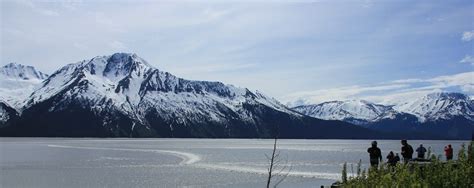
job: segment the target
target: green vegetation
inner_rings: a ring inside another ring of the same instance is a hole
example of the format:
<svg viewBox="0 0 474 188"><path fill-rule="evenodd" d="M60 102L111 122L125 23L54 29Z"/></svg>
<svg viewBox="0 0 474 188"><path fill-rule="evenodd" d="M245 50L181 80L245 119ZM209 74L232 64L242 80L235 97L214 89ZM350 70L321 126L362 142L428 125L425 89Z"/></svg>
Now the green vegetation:
<svg viewBox="0 0 474 188"><path fill-rule="evenodd" d="M396 166L382 165L378 168L370 168L366 174L364 170L361 174L360 169L360 163L359 163L356 176L351 177L347 175L347 164L343 166L342 182L338 182L339 185L343 187L418 187L422 188L429 187L454 187L452 188L474 187L474 159L473 142L471 142L468 147L467 152L463 143L458 154L458 160L445 162L441 160L441 156L431 156L431 162L425 163L421 163L411 162L407 164L397 164Z"/></svg>

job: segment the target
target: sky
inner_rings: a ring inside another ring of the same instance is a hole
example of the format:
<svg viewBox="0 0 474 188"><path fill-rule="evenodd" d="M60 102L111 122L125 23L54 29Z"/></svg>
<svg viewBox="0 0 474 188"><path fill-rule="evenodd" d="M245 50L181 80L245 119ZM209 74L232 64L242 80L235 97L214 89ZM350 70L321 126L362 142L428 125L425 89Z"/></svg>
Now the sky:
<svg viewBox="0 0 474 188"><path fill-rule="evenodd" d="M105 1L81 1L77 0L53 1L1 0L0 66L13 62L33 66L46 73L51 73L67 64L117 52L135 53L159 69L187 79L217 81L262 92L292 106L316 103L333 100L364 99L384 103L403 98L420 96L432 92L451 91L474 96L474 1L421 1L390 0L372 1L368 0L304 1L266 1L238 0L224 1Z"/></svg>

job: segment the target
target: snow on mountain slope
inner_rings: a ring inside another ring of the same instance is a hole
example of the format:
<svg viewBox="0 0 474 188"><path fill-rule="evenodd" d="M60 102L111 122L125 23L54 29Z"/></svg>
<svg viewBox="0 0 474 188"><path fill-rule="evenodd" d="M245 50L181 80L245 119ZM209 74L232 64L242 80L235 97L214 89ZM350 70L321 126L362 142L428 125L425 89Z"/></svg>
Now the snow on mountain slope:
<svg viewBox="0 0 474 188"><path fill-rule="evenodd" d="M0 68L0 75L13 79L32 80L42 80L47 79L48 75L36 70L33 66L27 66L15 63L10 63Z"/></svg>
<svg viewBox="0 0 474 188"><path fill-rule="evenodd" d="M456 117L462 117L470 121L474 121L474 102L466 95L459 93L432 93L420 98L412 99L406 99L397 103L392 103L395 105L386 105L376 104L362 100L336 101L327 102L315 105L305 105L292 108L295 110L310 116L327 120L341 120L357 124L365 124L386 119L392 119L404 113L416 116L421 123L429 121L445 120L449 120Z"/></svg>
<svg viewBox="0 0 474 188"><path fill-rule="evenodd" d="M28 98L31 93L40 85L42 81L48 77L48 75L36 70L33 66L27 66L15 63L10 63L0 68L0 100L17 109L21 108L24 100Z"/></svg>
<svg viewBox="0 0 474 188"><path fill-rule="evenodd" d="M377 121L381 119L393 118L397 112L392 107L375 104L367 101L361 100L348 100L346 101L335 101L327 102L315 105L306 105L300 106L293 108L293 109L306 115L322 119L329 120L341 120L350 122L356 124L364 124Z"/></svg>
<svg viewBox="0 0 474 188"><path fill-rule="evenodd" d="M467 96L463 94L459 93L432 93L422 97L409 100L407 100L394 106L396 110L412 114L418 117L421 122L441 120L448 120L454 117L463 117L471 121L474 121L474 104L472 100Z"/></svg>
<svg viewBox="0 0 474 188"><path fill-rule="evenodd" d="M10 118L10 113L8 113L7 108L9 107L5 102L1 101L0 102L0 124L3 124L7 122Z"/></svg>
<svg viewBox="0 0 474 188"><path fill-rule="evenodd" d="M18 118L18 112L6 103L5 102L0 100L0 128L4 126L8 126L9 122L17 118Z"/></svg>
<svg viewBox="0 0 474 188"><path fill-rule="evenodd" d="M49 111L59 111L65 108L74 101L79 101L83 108L91 108L95 114L101 114L111 110L118 111L133 119L137 123L147 126L151 125L149 115L152 111L166 122L177 122L184 125L207 121L225 124L230 121L229 113L237 118L254 124L257 120L246 110L245 106L250 104L263 105L276 110L296 116L300 115L274 100L258 92L254 93L244 88L240 88L218 82L196 81L186 80L156 69L135 54L117 53L110 56L99 56L92 59L68 65L55 72L45 81L42 87L33 92L24 109L53 99L54 103L50 104ZM103 118L103 125L108 124L107 118Z"/></svg>

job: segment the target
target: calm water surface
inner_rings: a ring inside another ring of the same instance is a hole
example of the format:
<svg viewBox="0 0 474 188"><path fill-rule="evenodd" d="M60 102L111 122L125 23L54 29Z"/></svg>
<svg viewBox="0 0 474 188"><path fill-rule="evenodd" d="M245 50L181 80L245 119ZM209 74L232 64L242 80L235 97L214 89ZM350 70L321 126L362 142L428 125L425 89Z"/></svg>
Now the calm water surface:
<svg viewBox="0 0 474 188"><path fill-rule="evenodd" d="M266 180L266 170L268 163L266 155L271 155L273 140L253 139L79 139L57 138L0 138L0 187L264 187ZM350 173L351 165L355 168L360 158L365 169L368 162L368 155L366 151L370 144L371 140L278 140L278 148L280 155L280 164L277 169L285 168L281 174L289 173L288 177L278 187L318 187L322 185L328 185L339 179L343 163L347 161ZM457 152L461 144L468 141L420 141L412 140L408 142L415 148L421 143L432 148L433 153L442 155L443 147L447 144L452 144ZM385 157L389 151L400 152L400 140L379 140L379 145Z"/></svg>

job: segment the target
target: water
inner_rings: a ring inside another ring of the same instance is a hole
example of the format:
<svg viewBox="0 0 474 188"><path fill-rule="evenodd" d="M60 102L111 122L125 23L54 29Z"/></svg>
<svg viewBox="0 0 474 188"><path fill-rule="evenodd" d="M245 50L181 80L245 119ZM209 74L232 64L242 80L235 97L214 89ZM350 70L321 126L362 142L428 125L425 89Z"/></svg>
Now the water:
<svg viewBox="0 0 474 188"><path fill-rule="evenodd" d="M0 187L264 187L266 182L268 162L265 155L271 155L273 140L251 139L79 139L57 138L0 138ZM287 177L278 187L318 187L322 185L329 185L340 178L340 173L344 162L348 162L349 174L351 170L351 164L355 168L360 158L365 169L369 160L367 150L371 141L367 140L278 140L278 150L280 154L280 162L276 170L284 168L282 175L275 177L277 181L290 171ZM460 145L468 141L408 141L416 149L419 143L423 143L425 147L431 147L434 154L443 154L443 147L447 144L453 144L456 154ZM400 149L400 140L382 140L378 143L385 157L391 149L398 153Z"/></svg>

